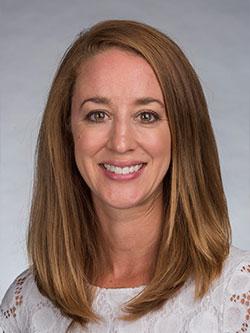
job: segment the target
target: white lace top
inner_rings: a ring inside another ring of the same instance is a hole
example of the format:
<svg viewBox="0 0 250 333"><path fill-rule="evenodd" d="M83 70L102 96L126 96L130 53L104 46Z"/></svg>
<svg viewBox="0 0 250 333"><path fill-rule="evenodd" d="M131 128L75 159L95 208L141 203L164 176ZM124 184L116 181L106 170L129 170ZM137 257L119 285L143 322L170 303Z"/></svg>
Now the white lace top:
<svg viewBox="0 0 250 333"><path fill-rule="evenodd" d="M89 324L85 330L77 329L73 332L100 333L164 333L168 332L175 333L235 333L250 332L250 252L241 250L232 246L221 276L218 280L214 282L209 291L201 301L193 301L194 284L190 279L183 287L175 298L169 301L159 310L148 314L140 319L133 322L127 322L116 319L121 313L122 305L141 291L144 287L112 289L97 288L97 294L93 306L94 310L103 317L103 324ZM8 290L2 302L0 314L0 326L3 333L14 333L18 332L33 333L52 333L65 332L70 322L68 318L62 316L59 310L53 306L49 300L40 294L30 272L25 270L13 283Z"/></svg>

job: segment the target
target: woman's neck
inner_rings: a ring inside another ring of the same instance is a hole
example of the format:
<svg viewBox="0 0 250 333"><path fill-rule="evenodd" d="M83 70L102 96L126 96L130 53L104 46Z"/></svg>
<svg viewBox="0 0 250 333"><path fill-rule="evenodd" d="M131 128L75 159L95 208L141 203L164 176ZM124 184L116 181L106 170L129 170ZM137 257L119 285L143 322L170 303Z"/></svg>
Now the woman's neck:
<svg viewBox="0 0 250 333"><path fill-rule="evenodd" d="M105 264L105 270L103 276L96 284L101 287L109 288L130 287L146 284L151 280L156 257L158 249L161 232L163 216L162 199L160 195L157 199L139 207L134 207L127 210L122 210L110 209L99 204L95 205L97 214L99 218L103 232L105 247L105 251L108 257Z"/></svg>

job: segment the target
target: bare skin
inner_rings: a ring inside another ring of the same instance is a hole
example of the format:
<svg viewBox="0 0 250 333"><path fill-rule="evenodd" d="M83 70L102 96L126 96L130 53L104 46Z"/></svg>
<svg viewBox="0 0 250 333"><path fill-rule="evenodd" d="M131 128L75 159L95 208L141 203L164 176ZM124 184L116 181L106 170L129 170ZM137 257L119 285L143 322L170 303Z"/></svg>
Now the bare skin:
<svg viewBox="0 0 250 333"><path fill-rule="evenodd" d="M162 209L162 181L169 167L171 158L171 139L162 92L153 70L143 58L131 53L115 48L111 48L89 59L83 64L76 80L75 88L72 100L72 111L71 122L75 148L75 157L79 171L91 190L94 205L102 227L109 256L102 279L96 282L98 286L107 288L130 287L147 284L150 280L161 233ZM106 174L99 164L108 161L140 161L146 164L144 170L137 178L128 180L116 180ZM103 97L98 99L92 99L97 96ZM91 101L83 102L91 98Z"/></svg>
<svg viewBox="0 0 250 333"><path fill-rule="evenodd" d="M101 217L101 221L110 257L110 264L106 269L106 273L97 283L98 286L106 288L116 288L133 287L147 284L151 280L153 267L158 245L161 228L162 214L161 210L162 206L159 200L152 199L140 207L132 208L128 210L121 211L114 208L110 208L106 209L102 207L98 208L98 200L95 201L97 214ZM159 189L159 195L161 198L161 193Z"/></svg>

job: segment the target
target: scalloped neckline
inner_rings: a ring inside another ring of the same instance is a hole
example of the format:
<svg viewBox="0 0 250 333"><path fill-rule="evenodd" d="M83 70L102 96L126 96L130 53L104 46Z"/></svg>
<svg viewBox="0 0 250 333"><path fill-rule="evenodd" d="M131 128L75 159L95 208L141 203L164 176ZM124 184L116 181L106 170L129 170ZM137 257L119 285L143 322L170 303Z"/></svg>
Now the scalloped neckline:
<svg viewBox="0 0 250 333"><path fill-rule="evenodd" d="M101 287L94 285L90 284L90 286L94 288L98 291L109 292L128 292L137 291L141 290L146 287L146 285L142 285L134 287L128 287L112 288Z"/></svg>

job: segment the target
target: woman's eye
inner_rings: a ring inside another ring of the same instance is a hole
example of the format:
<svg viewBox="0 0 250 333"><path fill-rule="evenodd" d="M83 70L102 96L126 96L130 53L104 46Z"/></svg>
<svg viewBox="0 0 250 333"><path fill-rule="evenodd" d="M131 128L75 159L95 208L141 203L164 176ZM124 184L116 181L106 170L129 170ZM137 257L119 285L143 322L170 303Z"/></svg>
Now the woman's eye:
<svg viewBox="0 0 250 333"><path fill-rule="evenodd" d="M136 117L140 117L140 120L145 124L149 123L153 123L159 120L160 120L160 115L159 117L158 113L151 111L143 111L145 112L140 112L138 116ZM106 112L102 111L91 111L86 115L85 120L87 120L89 122L93 122L95 123L102 122L105 120Z"/></svg>
<svg viewBox="0 0 250 333"><path fill-rule="evenodd" d="M105 112L101 111L91 111L93 112L89 112L86 116L85 118L87 121L94 122L100 122L104 120L105 116Z"/></svg>
<svg viewBox="0 0 250 333"><path fill-rule="evenodd" d="M146 112L142 112L138 115L140 116L142 121L145 123L152 123L156 121L160 120L160 119L159 115L155 112L148 112L144 111Z"/></svg>

